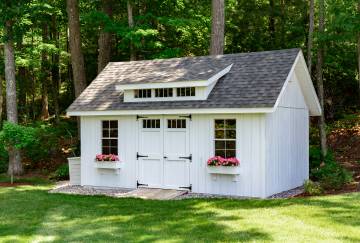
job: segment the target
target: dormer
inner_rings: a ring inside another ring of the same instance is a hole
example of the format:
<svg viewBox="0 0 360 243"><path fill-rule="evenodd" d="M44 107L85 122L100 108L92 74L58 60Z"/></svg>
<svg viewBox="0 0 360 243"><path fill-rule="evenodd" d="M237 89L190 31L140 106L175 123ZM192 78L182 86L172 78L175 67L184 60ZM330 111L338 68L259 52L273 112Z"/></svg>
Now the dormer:
<svg viewBox="0 0 360 243"><path fill-rule="evenodd" d="M176 77L181 75L181 70L174 73L174 77L171 77L171 73L166 77L161 77L164 72L159 73L159 80L154 79L154 72L151 76L151 80L146 80L146 78L142 77L142 81L138 82L127 82L127 80L120 81L116 86L116 90L124 94L124 102L141 102L164 101L175 101L198 100L206 100L219 79L225 75L231 70L232 64L229 64L223 67L204 70L199 70L196 76L202 77L206 77L206 79L192 80L184 75L181 77Z"/></svg>

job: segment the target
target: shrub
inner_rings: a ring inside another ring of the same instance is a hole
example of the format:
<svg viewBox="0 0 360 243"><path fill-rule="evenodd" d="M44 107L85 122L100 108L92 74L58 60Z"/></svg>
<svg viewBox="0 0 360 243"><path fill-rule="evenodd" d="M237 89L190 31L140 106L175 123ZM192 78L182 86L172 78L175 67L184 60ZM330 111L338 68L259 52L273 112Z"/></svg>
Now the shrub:
<svg viewBox="0 0 360 243"><path fill-rule="evenodd" d="M323 189L339 189L348 183L352 181L352 176L350 172L345 169L337 162L336 162L332 152L330 150L326 157L321 161L321 152L319 148L315 147L310 147L310 177L314 180L319 182Z"/></svg>
<svg viewBox="0 0 360 243"><path fill-rule="evenodd" d="M61 165L60 165L56 171L55 171L51 177L51 179L60 180L68 180L69 178L69 169L68 164L63 164Z"/></svg>
<svg viewBox="0 0 360 243"><path fill-rule="evenodd" d="M320 184L312 181L310 180L306 180L304 184L304 192L309 195L315 196L317 195L321 195L323 192L323 190Z"/></svg>
<svg viewBox="0 0 360 243"><path fill-rule="evenodd" d="M5 150L3 146L0 146L0 174L6 172L8 167L8 154L6 150Z"/></svg>

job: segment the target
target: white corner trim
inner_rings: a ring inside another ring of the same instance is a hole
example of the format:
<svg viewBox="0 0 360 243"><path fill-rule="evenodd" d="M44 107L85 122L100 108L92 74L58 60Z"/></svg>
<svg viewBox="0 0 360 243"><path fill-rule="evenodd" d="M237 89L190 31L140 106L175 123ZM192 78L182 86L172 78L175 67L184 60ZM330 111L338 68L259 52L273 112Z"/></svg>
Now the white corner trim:
<svg viewBox="0 0 360 243"><path fill-rule="evenodd" d="M69 116L107 116L120 115L118 116L125 115L167 115L190 114L225 114L248 113L252 113L250 114L259 113L271 113L275 111L274 107L267 108L215 108L193 109L173 109L151 110L123 110L101 111L68 111L67 114Z"/></svg>
<svg viewBox="0 0 360 243"><path fill-rule="evenodd" d="M229 72L233 64L231 64L219 72L215 74L207 80L197 80L189 81L167 82L149 83L127 84L119 84L115 86L117 91L131 90L136 89L144 89L163 88L167 88L188 87L206 87L215 82L220 78Z"/></svg>

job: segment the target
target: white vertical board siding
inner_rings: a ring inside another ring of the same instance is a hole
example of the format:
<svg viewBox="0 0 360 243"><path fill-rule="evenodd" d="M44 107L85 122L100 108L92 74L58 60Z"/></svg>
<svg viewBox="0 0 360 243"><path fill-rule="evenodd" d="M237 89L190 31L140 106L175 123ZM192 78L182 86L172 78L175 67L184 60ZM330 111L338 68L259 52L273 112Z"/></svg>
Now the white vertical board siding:
<svg viewBox="0 0 360 243"><path fill-rule="evenodd" d="M132 188L136 187L136 157L137 137L136 116L106 117L81 117L81 171L82 175L81 180L81 185L99 186L108 187L117 187ZM102 120L118 120L118 149L120 160L124 163L124 167L120 169L118 175L114 170L98 169L94 167L95 155L101 153Z"/></svg>
<svg viewBox="0 0 360 243"><path fill-rule="evenodd" d="M309 146L309 112L305 102L295 72L280 99L279 105L275 112L266 115L266 130L265 134L266 140L266 196L294 188L302 185L309 175L309 156L308 152Z"/></svg>
<svg viewBox="0 0 360 243"><path fill-rule="evenodd" d="M263 197L265 194L265 153L265 115L261 114L235 114L233 115L193 115L190 129L190 146L193 157L190 169L190 183L192 184L194 192L215 194L244 196L255 197ZM207 172L207 159L214 156L214 119L237 119L237 157L240 161L240 174L235 181L234 177L229 175L221 175L213 176Z"/></svg>

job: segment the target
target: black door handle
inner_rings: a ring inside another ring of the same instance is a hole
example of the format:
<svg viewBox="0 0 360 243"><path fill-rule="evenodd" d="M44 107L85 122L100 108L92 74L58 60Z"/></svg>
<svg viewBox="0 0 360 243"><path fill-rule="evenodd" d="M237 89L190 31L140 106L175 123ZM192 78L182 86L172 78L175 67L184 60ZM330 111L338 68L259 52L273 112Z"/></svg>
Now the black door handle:
<svg viewBox="0 0 360 243"><path fill-rule="evenodd" d="M187 159L191 161L192 161L192 154L189 155L191 156L183 157L178 157L181 159Z"/></svg>
<svg viewBox="0 0 360 243"><path fill-rule="evenodd" d="M149 157L146 155L139 155L138 151L137 154L137 161L138 159L138 158L143 157Z"/></svg>
<svg viewBox="0 0 360 243"><path fill-rule="evenodd" d="M165 156L162 158L166 159L169 157Z"/></svg>

